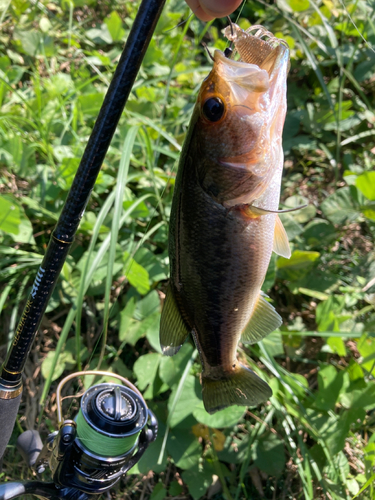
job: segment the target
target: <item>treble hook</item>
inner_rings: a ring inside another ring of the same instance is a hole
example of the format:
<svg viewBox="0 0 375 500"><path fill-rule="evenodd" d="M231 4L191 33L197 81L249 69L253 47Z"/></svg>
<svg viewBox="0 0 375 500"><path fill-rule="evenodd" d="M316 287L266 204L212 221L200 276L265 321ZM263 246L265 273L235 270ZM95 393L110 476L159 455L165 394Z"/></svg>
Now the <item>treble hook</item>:
<svg viewBox="0 0 375 500"><path fill-rule="evenodd" d="M206 43L204 42L202 42L202 44L206 51L209 56L214 63L214 58L210 52Z"/></svg>

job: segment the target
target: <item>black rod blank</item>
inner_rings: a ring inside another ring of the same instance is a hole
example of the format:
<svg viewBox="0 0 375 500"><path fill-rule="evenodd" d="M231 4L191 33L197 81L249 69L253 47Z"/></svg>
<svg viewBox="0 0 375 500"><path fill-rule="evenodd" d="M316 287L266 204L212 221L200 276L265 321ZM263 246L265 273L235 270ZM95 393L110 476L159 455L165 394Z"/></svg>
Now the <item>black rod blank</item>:
<svg viewBox="0 0 375 500"><path fill-rule="evenodd" d="M15 393L15 387L21 384L22 372L42 318L81 219L89 199L97 177L121 115L130 93L141 64L165 2L165 0L142 0L121 57L101 108L60 216L49 243L45 256L39 269L5 361L3 365L0 380L0 414L2 410L1 402L11 399ZM5 450L0 449L0 458ZM11 424L13 429L14 418Z"/></svg>

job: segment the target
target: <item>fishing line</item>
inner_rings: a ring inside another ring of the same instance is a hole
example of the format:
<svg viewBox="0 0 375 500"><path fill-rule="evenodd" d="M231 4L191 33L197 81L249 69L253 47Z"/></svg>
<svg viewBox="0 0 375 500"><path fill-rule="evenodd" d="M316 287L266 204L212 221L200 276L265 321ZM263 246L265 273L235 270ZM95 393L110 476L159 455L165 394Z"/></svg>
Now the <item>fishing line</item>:
<svg viewBox="0 0 375 500"><path fill-rule="evenodd" d="M79 440L92 452L102 456L113 457L125 454L134 447L138 439L140 431L134 434L121 439L104 435L99 432L88 424L82 413L82 409L81 407L76 417L77 430L79 428Z"/></svg>
<svg viewBox="0 0 375 500"><path fill-rule="evenodd" d="M368 47L369 47L371 51L375 53L375 50L369 42L368 42L360 31L350 14L345 5L343 0L339 0L348 17L356 30L362 39Z"/></svg>
<svg viewBox="0 0 375 500"><path fill-rule="evenodd" d="M202 45L206 51L211 60L214 62L214 58L211 53L206 43L205 42L201 42Z"/></svg>
<svg viewBox="0 0 375 500"><path fill-rule="evenodd" d="M168 33L178 27L181 26L189 20L194 14L193 10L190 15L186 19L182 21L178 24L171 28L167 30L162 32L162 34L164 34Z"/></svg>
<svg viewBox="0 0 375 500"><path fill-rule="evenodd" d="M227 41L227 46L225 49L224 53L227 58L231 58L231 57L235 52L232 47L233 47L233 42L231 41L232 42ZM234 24L237 24L239 20L246 2L246 0L244 0L239 9L236 20ZM233 23L231 20L230 15L226 16L226 17L230 23L232 35L233 35Z"/></svg>
<svg viewBox="0 0 375 500"><path fill-rule="evenodd" d="M244 0L240 8L239 12L237 16L236 23L236 25L242 13L244 7L246 3L246 0Z"/></svg>

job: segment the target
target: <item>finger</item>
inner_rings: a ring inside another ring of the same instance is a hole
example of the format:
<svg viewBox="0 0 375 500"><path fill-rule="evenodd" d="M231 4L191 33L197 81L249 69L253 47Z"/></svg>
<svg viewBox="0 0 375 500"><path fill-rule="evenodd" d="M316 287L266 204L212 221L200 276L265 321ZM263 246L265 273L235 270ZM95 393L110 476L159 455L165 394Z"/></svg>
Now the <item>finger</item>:
<svg viewBox="0 0 375 500"><path fill-rule="evenodd" d="M215 16L212 15L205 12L202 8L200 4L199 0L186 0L186 2L194 14L201 20L205 22L212 20Z"/></svg>
<svg viewBox="0 0 375 500"><path fill-rule="evenodd" d="M224 17L231 14L242 2L242 0L201 0L197 3L199 3L201 7L206 14L216 18L217 17Z"/></svg>

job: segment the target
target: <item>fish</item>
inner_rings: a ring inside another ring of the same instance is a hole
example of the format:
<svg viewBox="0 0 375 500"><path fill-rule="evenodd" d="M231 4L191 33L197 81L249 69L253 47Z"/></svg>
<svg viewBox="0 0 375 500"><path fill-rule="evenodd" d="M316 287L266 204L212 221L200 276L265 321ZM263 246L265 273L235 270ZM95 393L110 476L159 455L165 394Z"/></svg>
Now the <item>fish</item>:
<svg viewBox="0 0 375 500"><path fill-rule="evenodd" d="M261 290L273 251L287 258L291 257L287 235L278 214L283 161L282 134L286 111L286 81L289 68L289 49L286 43L277 39L262 26L254 26L245 32L233 23L224 30L240 57L237 61L230 54L215 50L212 70L202 83L181 153L175 184L170 218L169 235L170 278L162 311L160 325L160 341L163 354L173 356L191 333L198 351L202 368L201 378L203 404L209 414L232 405L254 406L268 400L273 391L264 380L237 359L237 348L239 341L252 344L260 341L282 324L282 319Z"/></svg>

